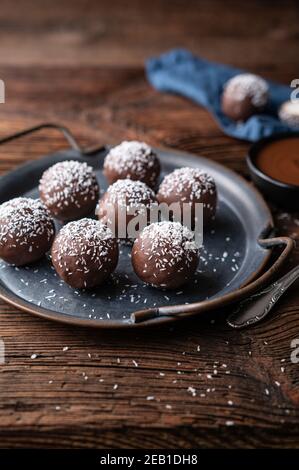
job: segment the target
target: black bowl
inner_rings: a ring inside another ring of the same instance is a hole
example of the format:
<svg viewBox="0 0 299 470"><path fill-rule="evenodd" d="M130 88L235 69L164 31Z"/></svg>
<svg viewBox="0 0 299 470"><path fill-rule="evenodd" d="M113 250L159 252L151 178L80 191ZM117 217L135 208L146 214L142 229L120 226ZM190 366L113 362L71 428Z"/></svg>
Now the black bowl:
<svg viewBox="0 0 299 470"><path fill-rule="evenodd" d="M252 180L266 197L280 207L292 211L299 211L299 185L288 184L273 178L264 173L257 165L256 160L261 150L270 143L279 140L290 138L299 137L299 132L294 133L283 133L279 134L259 140L250 147L246 160Z"/></svg>

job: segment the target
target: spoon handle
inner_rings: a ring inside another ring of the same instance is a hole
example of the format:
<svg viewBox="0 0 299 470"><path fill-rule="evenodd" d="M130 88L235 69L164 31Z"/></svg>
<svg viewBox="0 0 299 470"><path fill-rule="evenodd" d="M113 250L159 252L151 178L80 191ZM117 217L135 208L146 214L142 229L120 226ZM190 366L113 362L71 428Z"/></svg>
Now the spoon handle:
<svg viewBox="0 0 299 470"><path fill-rule="evenodd" d="M59 124L51 122L44 122L40 124L32 127L26 128L20 131L1 138L0 139L0 145L25 136L34 133L43 129L56 129L62 133L72 149L75 150L88 157L107 149L107 147L102 145L92 148L83 148L79 145L77 141L69 129Z"/></svg>
<svg viewBox="0 0 299 470"><path fill-rule="evenodd" d="M299 265L298 265L278 280L273 283L269 286L254 294L239 303L238 308L228 317L227 321L230 326L236 329L244 328L260 321L266 317L280 298L295 281L299 276Z"/></svg>

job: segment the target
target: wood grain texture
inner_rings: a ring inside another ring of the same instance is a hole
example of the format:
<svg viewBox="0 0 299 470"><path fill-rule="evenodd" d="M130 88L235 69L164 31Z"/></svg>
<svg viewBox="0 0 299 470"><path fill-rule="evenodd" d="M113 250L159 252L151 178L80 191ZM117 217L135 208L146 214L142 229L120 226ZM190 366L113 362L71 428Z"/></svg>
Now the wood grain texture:
<svg viewBox="0 0 299 470"><path fill-rule="evenodd" d="M244 331L232 331L224 321L230 309L215 312L199 319L176 324L174 328L150 329L136 332L94 331L73 328L40 320L0 302L0 335L5 342L6 362L0 366L0 447L137 447L141 448L236 447L299 446L299 366L290 362L291 341L299 336L299 295L296 283L274 310L271 320ZM0 106L1 136L43 121L57 121L70 127L82 144L113 143L126 139L143 139L151 144L167 146L200 154L224 164L248 177L244 159L248 145L224 136L206 111L182 98L155 92L146 82L142 65L146 57L178 44L189 47L209 58L243 66L273 79L288 83L298 74L298 7L296 2L251 2L189 1L187 9L184 2L155 0L140 2L103 1L41 2L30 0L13 8L10 2L2 1L0 19L0 76L6 83L6 104ZM47 131L0 148L0 173L66 145L56 131ZM299 214L288 215L273 207L279 234L287 234L299 239ZM297 248L289 262L290 267L299 262L299 252Z"/></svg>

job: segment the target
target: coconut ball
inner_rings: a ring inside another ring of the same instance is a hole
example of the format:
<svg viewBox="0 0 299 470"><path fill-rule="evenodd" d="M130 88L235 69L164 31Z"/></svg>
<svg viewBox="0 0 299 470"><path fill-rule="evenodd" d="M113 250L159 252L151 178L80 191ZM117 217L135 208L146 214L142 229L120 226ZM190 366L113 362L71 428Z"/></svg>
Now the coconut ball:
<svg viewBox="0 0 299 470"><path fill-rule="evenodd" d="M51 250L52 260L53 265L57 273L66 283L75 288L91 288L102 284L116 268L118 261L118 245L109 228L104 224L95 220L85 218L78 221L74 221L67 224L62 228L56 237Z"/></svg>
<svg viewBox="0 0 299 470"><path fill-rule="evenodd" d="M32 263L44 256L46 252L50 250L55 233L55 226L49 212L43 204L38 200L22 197L7 201L0 206L0 257L8 263L16 266L20 266Z"/></svg>
<svg viewBox="0 0 299 470"><path fill-rule="evenodd" d="M93 212L96 206L99 195L99 188L96 177L92 167L78 161L69 160L58 163L52 166L43 173L39 186L40 198L53 216L54 217L64 222L81 218Z"/></svg>
<svg viewBox="0 0 299 470"><path fill-rule="evenodd" d="M103 168L103 172L110 185L119 179L128 179L141 181L151 188L155 188L157 184L160 172L160 163L158 157L151 147L144 142L134 141L125 141L110 150L105 159Z"/></svg>
<svg viewBox="0 0 299 470"><path fill-rule="evenodd" d="M127 179L117 181L109 187L107 191L101 199L98 206L97 211L98 218L109 226L114 232L116 237L128 240L135 237L136 233L130 233L130 229L135 232L140 230L150 222L151 211L157 206L155 194L146 184L140 181L135 181ZM135 225L133 219L138 218ZM132 227L129 226L132 220Z"/></svg>
<svg viewBox="0 0 299 470"><path fill-rule="evenodd" d="M141 280L155 287L169 289L174 289L181 286L191 280L196 270L199 259L199 251L194 239L194 233L178 222L170 222L164 221L154 223L144 228L134 243L132 251L132 262L135 273Z"/></svg>
<svg viewBox="0 0 299 470"><path fill-rule="evenodd" d="M186 204L190 207L191 227L193 229L197 220L196 204L201 203L203 204L203 224L209 224L215 217L217 202L217 191L214 179L208 174L197 168L185 167L174 170L164 178L158 190L157 197L159 203L166 203L168 206L174 203L178 203L182 214L184 209L184 204ZM179 220L183 223L183 217Z"/></svg>
<svg viewBox="0 0 299 470"><path fill-rule="evenodd" d="M280 108L279 109L278 113L280 120L286 124L291 127L298 128L299 128L299 100L295 100L297 101L288 101L282 104Z"/></svg>
<svg viewBox="0 0 299 470"><path fill-rule="evenodd" d="M251 116L262 111L268 100L269 88L267 82L259 76L247 73L237 75L232 78L225 84L222 96L221 107L224 114L234 121L246 121Z"/></svg>

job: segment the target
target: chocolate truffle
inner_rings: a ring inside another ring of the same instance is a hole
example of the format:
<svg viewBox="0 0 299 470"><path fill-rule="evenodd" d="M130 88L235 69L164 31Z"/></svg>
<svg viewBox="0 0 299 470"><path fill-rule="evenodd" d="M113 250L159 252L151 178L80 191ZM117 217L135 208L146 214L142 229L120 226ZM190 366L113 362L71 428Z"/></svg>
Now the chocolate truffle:
<svg viewBox="0 0 299 470"><path fill-rule="evenodd" d="M52 262L58 274L66 283L75 288L91 288L101 284L116 268L118 260L118 245L109 228L104 224L95 220L85 218L78 221L70 222L61 229L54 241L51 252L52 256Z"/></svg>
<svg viewBox="0 0 299 470"><path fill-rule="evenodd" d="M93 168L84 163L69 160L57 163L44 172L40 181L39 190L41 199L53 216L62 221L67 221L77 219L89 214L94 211L99 195L99 188Z"/></svg>
<svg viewBox="0 0 299 470"><path fill-rule="evenodd" d="M291 127L298 128L299 128L299 100L295 101L287 101L283 103L279 109L278 113L280 120L286 124Z"/></svg>
<svg viewBox="0 0 299 470"><path fill-rule="evenodd" d="M156 187L160 171L160 163L156 154L148 144L136 141L124 141L119 145L111 149L107 155L104 162L103 172L110 185L119 179L129 179L142 181L152 188Z"/></svg>
<svg viewBox="0 0 299 470"><path fill-rule="evenodd" d="M217 193L215 181L211 176L197 168L184 167L175 170L164 178L159 188L157 196L159 203L165 203L168 205L175 203L179 203L181 214L183 214L184 204L188 204L191 212L191 228L194 228L196 220L196 204L201 203L203 204L203 224L209 224L215 217L217 202ZM181 217L180 221L183 222L183 218Z"/></svg>
<svg viewBox="0 0 299 470"><path fill-rule="evenodd" d="M253 74L245 73L235 76L226 83L224 89L222 96L222 101L221 105L223 113L234 121L246 121L251 116L261 111L266 105L268 98L268 87L267 82L260 77Z"/></svg>
<svg viewBox="0 0 299 470"><path fill-rule="evenodd" d="M146 227L140 234L134 243L132 251L132 262L134 270L138 277L143 281L153 286L168 289L174 289L184 284L190 280L196 271L199 259L199 252L194 239L194 234L186 227L177 222L170 222L165 221L154 223Z"/></svg>
<svg viewBox="0 0 299 470"><path fill-rule="evenodd" d="M151 212L157 205L155 194L146 184L140 181L135 181L128 179L119 180L109 187L107 191L99 202L97 210L97 214L100 220L108 225L118 238L122 238L128 240L136 237L135 231L139 231L150 222ZM127 225L137 216L136 223L132 222L132 227Z"/></svg>
<svg viewBox="0 0 299 470"><path fill-rule="evenodd" d="M54 223L48 211L40 200L36 200L28 198L20 197L3 203L0 207L0 257L8 263L17 266L29 264L38 260L51 248L55 233Z"/></svg>

